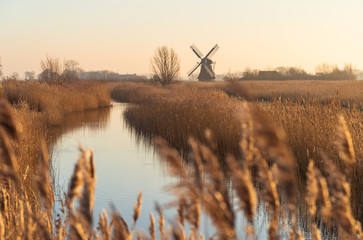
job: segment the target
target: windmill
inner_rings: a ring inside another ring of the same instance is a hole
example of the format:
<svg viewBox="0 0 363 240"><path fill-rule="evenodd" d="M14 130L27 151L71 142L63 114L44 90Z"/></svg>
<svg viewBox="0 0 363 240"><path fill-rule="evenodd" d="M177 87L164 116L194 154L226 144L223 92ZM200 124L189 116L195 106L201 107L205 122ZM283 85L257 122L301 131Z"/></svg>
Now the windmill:
<svg viewBox="0 0 363 240"><path fill-rule="evenodd" d="M194 44L191 47L192 51L200 58L200 62L197 63L188 73L188 78L200 65L201 69L198 78L199 81L214 81L215 77L214 69L215 63L210 59L215 53L219 48L218 44L217 44L209 51L207 55L203 57L203 55Z"/></svg>

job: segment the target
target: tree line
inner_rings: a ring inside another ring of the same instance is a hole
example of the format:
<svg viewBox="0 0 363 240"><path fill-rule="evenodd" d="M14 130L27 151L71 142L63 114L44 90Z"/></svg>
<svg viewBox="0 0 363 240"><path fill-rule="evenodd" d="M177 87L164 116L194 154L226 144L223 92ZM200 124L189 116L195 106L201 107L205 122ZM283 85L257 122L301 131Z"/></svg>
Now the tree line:
<svg viewBox="0 0 363 240"><path fill-rule="evenodd" d="M297 67L278 67L272 70L264 71L256 69L252 70L253 69L248 68L244 71L240 80L357 80L358 70L351 65L353 64L345 64L343 68L339 68L337 65L325 64L320 64L315 69L315 73L307 73L304 69ZM230 75L234 75L228 73L225 80L232 80Z"/></svg>
<svg viewBox="0 0 363 240"><path fill-rule="evenodd" d="M55 57L51 57L47 55L40 63L41 69L41 73L37 75L34 71L24 71L24 80L37 80L53 84L80 80L120 81L125 80L130 80L134 81L145 80L146 78L145 76L141 76L134 74L121 74L107 70L95 71L85 71L79 67L80 64L74 60L67 60L61 61ZM3 75L2 71L1 58L0 61L0 79L19 79L19 74L15 72L7 76Z"/></svg>
<svg viewBox="0 0 363 240"><path fill-rule="evenodd" d="M246 68L242 74L233 73L229 72L224 76L223 80L227 81L232 80L356 80L359 73L359 71L350 64L345 64L343 68L340 68L336 65L326 64L320 64L315 69L315 73L309 73L300 67L280 66L268 71L256 69ZM81 69L78 62L73 60L67 60L62 63L59 59L47 56L41 63L42 72L38 76L38 80L53 83L57 83L67 81L71 81L83 79L108 80L146 80L146 77L141 77L134 74L120 74L109 71L94 71L86 72ZM174 49L163 46L156 49L153 57L150 62L152 74L151 80L161 83L163 85L171 83L179 79L180 69L180 61ZM25 72L25 80L31 80L35 79L35 71L30 72ZM16 80L19 75L16 72L9 77ZM0 58L0 77L2 77L2 67Z"/></svg>

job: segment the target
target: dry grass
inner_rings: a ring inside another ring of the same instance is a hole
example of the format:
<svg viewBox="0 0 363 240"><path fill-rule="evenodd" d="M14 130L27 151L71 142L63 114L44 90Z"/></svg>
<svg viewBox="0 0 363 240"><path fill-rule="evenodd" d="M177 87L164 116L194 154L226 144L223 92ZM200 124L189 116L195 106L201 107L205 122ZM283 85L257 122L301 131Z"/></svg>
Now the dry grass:
<svg viewBox="0 0 363 240"><path fill-rule="evenodd" d="M3 85L5 96L12 105L27 105L31 111L35 111L43 113L48 125L61 125L66 115L70 113L96 109L110 105L110 100L108 88L96 82L74 82L69 84L55 85L51 85L42 82L28 81L26 82L9 80L4 82Z"/></svg>
<svg viewBox="0 0 363 240"><path fill-rule="evenodd" d="M333 98L337 98L338 99L347 105L348 102L356 102L362 109L363 105L363 81L355 80L357 81L336 81L314 80L293 80L279 81L271 80L251 81L224 82L216 82L211 84L193 83L186 83L187 85L191 84L206 88L216 88L221 89L232 95L240 95L236 90L246 90L253 94L255 98L263 100L270 100L276 97L295 99L308 98L315 98L322 102L326 102Z"/></svg>
<svg viewBox="0 0 363 240"><path fill-rule="evenodd" d="M177 85L172 85L167 88L162 88L155 86L130 83L131 84L124 84L118 88L114 89L111 94L116 100L125 100L140 104L132 108L128 108L124 114L126 121L138 135L143 135L150 139L156 136L160 136L164 138L173 146L182 152L186 153L188 149L187 140L190 135L206 144L213 150L218 151L218 154L224 156L228 153L239 154L239 140L241 136L240 124L236 117L236 108L237 100L232 100L223 92L219 90L180 87ZM207 129L211 130L206 132Z"/></svg>
<svg viewBox="0 0 363 240"><path fill-rule="evenodd" d="M22 117L34 115L34 124L46 121L42 113L32 111L28 104L19 103L14 110L4 100L0 104L0 157L1 163L0 174L1 178L0 209L0 239L155 239L157 234L162 239L205 239L200 230L201 210L205 211L215 227L214 239L239 239L238 230L244 227L247 239L255 239L260 235L253 226L257 199L267 206L269 215L268 233L269 239L302 239L302 235L297 225L298 184L301 179L295 177L307 173L307 189L306 200L310 216L310 229L313 240L322 238L315 220L320 218L327 225L337 229L338 237L342 239L362 239L363 235L361 225L354 213L351 199L359 199L354 187L361 184L361 130L356 127L361 125L360 111L342 108L339 104L326 105L319 102L285 101L277 99L268 104L246 103L239 105L220 91L208 89L192 89L181 91L177 85L168 88L156 90L167 96L175 96L156 114L162 114L162 110L174 114L173 108L180 110L182 114L188 114L188 108L177 108L188 101L210 111L204 112L197 109L194 113L214 117L232 115L233 119L222 122L213 122L212 126L223 129L224 124L231 124L238 116L235 111L236 105L242 116L242 126L239 118L236 126L232 128L234 132L239 131L238 139L221 138L230 144L234 141L242 150L236 159L230 155L227 160L228 174L220 166L222 156L214 153L216 149L221 147L213 130L204 132L204 126L198 138L188 138L190 167L186 169L184 161L177 151L161 138L155 138L154 143L173 176L177 176L181 180L171 188L178 200L178 216L173 224L166 226L162 209L158 207L159 220L157 228L154 216L150 214L150 224L148 234L137 231L135 227L141 210L142 198L141 191L134 206L133 224L129 225L117 211L113 211L109 217L105 211L100 215L97 230L93 221L94 194L96 174L92 151L80 148L81 153L75 168L67 193L62 201L62 212L56 216L52 216L51 207L54 201L49 174L47 153L44 145L33 146L40 152L35 159L40 159L31 168L19 171L23 163L16 153L16 149L22 141L32 143L30 139L21 139L23 135L27 135L34 125L27 124ZM149 94L141 103L152 106L162 105L165 99L157 99ZM248 220L247 226L236 226L236 215L241 214L240 209ZM235 191L239 209L233 207L230 191ZM318 149L306 151L306 146L309 141L309 136ZM170 129L182 118L175 118L165 128ZM197 118L200 126L211 118ZM252 181L255 170L257 174L256 182ZM286 225L286 212L288 215L290 224ZM185 222L189 223L190 229L185 230ZM257 184L262 191L254 192ZM31 183L35 183L31 189L26 186ZM346 172L340 170L344 166L348 168ZM328 131L325 136L319 130ZM175 134L182 133L181 127ZM164 120L171 116L164 114ZM186 116L197 117L197 115L190 114ZM300 146L305 151L297 151ZM19 135L19 129L25 133ZM196 93L200 98L193 98ZM224 135L233 134L227 131ZM150 90L155 87L147 86ZM231 182L233 190L229 188ZM352 146L358 142L358 146Z"/></svg>
<svg viewBox="0 0 363 240"><path fill-rule="evenodd" d="M259 176L272 184L267 188L270 196L268 205L275 206L271 220L275 219L270 226L270 233L278 237L276 224L278 220L277 214L279 207L277 203L277 193L274 186L278 184L283 190L283 196L289 204L289 211L293 212L297 211L294 204L296 186L300 192L299 201L304 197L305 191L301 188L312 175L306 175L310 159L314 159L315 164L322 173L317 175L317 179L320 191L326 194L324 200L328 207L329 191L331 199L334 190L329 190L325 178L329 179L331 169L326 166L336 165L347 177L341 180L350 186L349 191L344 199L348 205L355 210L350 214L359 220L363 219L362 205L363 193L363 172L362 163L363 143L361 100L362 83L358 81L344 82L310 81L261 81L252 83L242 82L204 84L206 83L181 83L162 88L150 85L126 84L113 92L113 97L140 104L140 106L133 108L125 115L129 122L136 130L153 136L160 135L167 139L171 146L180 149L180 145L175 145L173 141L182 138L183 131L171 131L173 127L185 121L182 117L179 119L172 116L188 116L194 111L193 106L200 108L206 105L197 105L201 102L214 103L218 102L217 98L194 98L196 92L210 93L215 89L221 89L229 95L251 99L262 98L271 100L268 102L257 102L249 113L250 119L243 118L242 140L241 144L243 157L245 161L244 167L253 165L252 159L266 159L267 165L257 163L257 167L263 174ZM201 134L195 137L206 144L213 150L213 144L209 144L207 131L205 135ZM240 108L239 104L230 99L226 99L222 105L231 105L233 109ZM202 112L195 111L199 116L200 127L206 128L206 120L201 116ZM247 217L252 214L250 208L252 200L241 207L247 211ZM247 85L251 89L259 89L252 97L246 90ZM228 129L230 123L221 121L218 127ZM274 170L278 172L279 179L274 182L273 174ZM159 99L166 102L167 108L160 107ZM261 150L258 154L252 152L253 145ZM317 232L316 225L312 224L310 228ZM299 235L295 227L291 234ZM230 116L235 119L238 115L233 112ZM179 97L179 92L183 92L184 98ZM181 110L184 105L188 106L186 110ZM249 189L244 185L239 186L243 189ZM274 129L282 129L278 131L270 132ZM273 123L277 124L278 128L273 127ZM168 101L178 103L173 105ZM168 117L174 121L168 122ZM308 191L307 196L313 196ZM129 113L135 114L130 118ZM269 118L264 112L272 116ZM189 100L193 105L188 105ZM331 159L329 163L325 159ZM354 225L352 220L350 226ZM144 106L154 106L148 108ZM274 166L271 170L269 166ZM326 213L328 208L324 208Z"/></svg>
<svg viewBox="0 0 363 240"><path fill-rule="evenodd" d="M314 80L287 80L285 81L269 80L249 81L236 81L214 82L180 82L164 87L148 84L132 83L130 82L115 84L116 88L115 95L110 96L121 102L138 102L138 99L145 99L145 94L150 97L152 97L152 93L145 92L144 89L157 89L159 95L168 91L167 89L183 88L214 89L219 89L225 91L228 95L237 96L245 96L247 92L257 99L270 100L277 97L294 99L299 98L315 98L323 102L329 101L333 98L337 98L341 101L346 102L350 101L358 103L363 103L363 81L336 81ZM122 94L117 94L120 90Z"/></svg>
<svg viewBox="0 0 363 240"><path fill-rule="evenodd" d="M299 182L305 183L305 173L307 170L310 159L314 159L316 165L326 177L327 173L321 153L321 151L341 169L346 176L351 186L352 196L351 200L355 215L358 219L363 220L363 183L363 124L363 112L355 106L350 109L342 107L338 101L332 101L324 104L316 99L295 101L274 99L270 103L262 105L265 110L270 113L274 122L283 129L288 140L288 144L291 148L297 160L297 167Z"/></svg>

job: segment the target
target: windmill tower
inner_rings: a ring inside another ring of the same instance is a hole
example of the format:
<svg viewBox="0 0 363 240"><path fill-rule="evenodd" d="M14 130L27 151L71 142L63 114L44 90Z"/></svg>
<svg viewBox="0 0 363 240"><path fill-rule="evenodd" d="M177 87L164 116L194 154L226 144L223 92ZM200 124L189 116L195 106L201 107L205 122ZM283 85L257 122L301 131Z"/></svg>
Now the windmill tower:
<svg viewBox="0 0 363 240"><path fill-rule="evenodd" d="M192 50L197 56L200 60L188 73L188 78L200 65L201 69L198 78L199 81L214 81L215 79L215 75L214 70L215 62L214 62L210 59L215 53L219 48L218 44L217 44L209 51L207 55L203 57L203 55L194 44L191 47Z"/></svg>

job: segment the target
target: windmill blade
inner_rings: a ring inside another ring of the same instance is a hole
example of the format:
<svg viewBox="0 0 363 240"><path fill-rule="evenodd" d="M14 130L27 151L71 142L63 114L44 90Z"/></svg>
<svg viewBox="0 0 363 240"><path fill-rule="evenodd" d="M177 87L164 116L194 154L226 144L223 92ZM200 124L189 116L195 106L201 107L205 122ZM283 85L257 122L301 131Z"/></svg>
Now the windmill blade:
<svg viewBox="0 0 363 240"><path fill-rule="evenodd" d="M219 48L218 44L216 44L205 57L205 58L209 58L207 57L211 58Z"/></svg>
<svg viewBox="0 0 363 240"><path fill-rule="evenodd" d="M199 49L198 49L193 43L191 47L190 45L190 47L195 54L201 59L203 55Z"/></svg>
<svg viewBox="0 0 363 240"><path fill-rule="evenodd" d="M200 62L196 64L188 73L188 78L201 64L201 62Z"/></svg>
<svg viewBox="0 0 363 240"><path fill-rule="evenodd" d="M205 64L204 62L203 67L204 65L205 69L211 77L214 77L215 75L209 64Z"/></svg>

